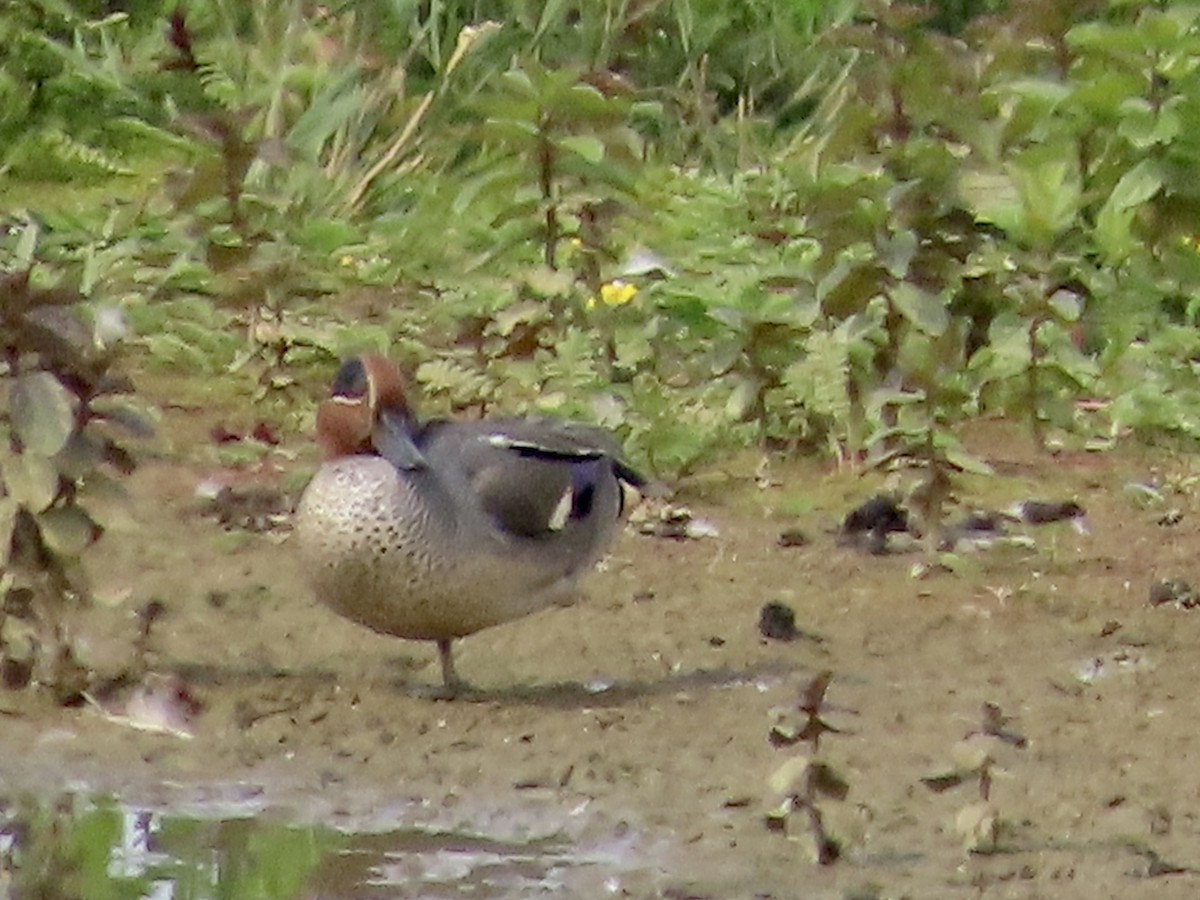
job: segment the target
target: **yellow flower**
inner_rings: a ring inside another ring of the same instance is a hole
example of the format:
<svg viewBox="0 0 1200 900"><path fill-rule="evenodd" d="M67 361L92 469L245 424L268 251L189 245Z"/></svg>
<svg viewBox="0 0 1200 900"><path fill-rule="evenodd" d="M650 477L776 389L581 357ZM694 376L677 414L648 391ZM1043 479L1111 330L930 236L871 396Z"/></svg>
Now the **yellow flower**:
<svg viewBox="0 0 1200 900"><path fill-rule="evenodd" d="M614 307L626 305L637 295L638 291L636 286L620 280L615 280L601 286L600 292L601 298L607 306Z"/></svg>

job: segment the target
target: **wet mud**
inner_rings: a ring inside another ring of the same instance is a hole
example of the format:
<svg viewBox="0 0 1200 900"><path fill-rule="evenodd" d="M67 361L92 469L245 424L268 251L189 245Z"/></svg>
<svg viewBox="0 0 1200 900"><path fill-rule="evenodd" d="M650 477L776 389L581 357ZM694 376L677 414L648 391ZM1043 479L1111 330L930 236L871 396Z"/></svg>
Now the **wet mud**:
<svg viewBox="0 0 1200 900"><path fill-rule="evenodd" d="M59 709L35 693L0 694L0 791L52 797L68 790L183 813L230 807L275 822L315 823L357 836L354 849L331 856L296 896L456 896L454 885L503 860L511 879L475 896L524 896L536 885L553 895L656 897L1192 897L1200 890L1200 767L1195 766L1196 722L1200 720L1200 612L1181 602L1150 603L1155 581L1199 580L1200 511L1191 459L1135 448L1104 455L1035 453L1014 426L985 422L966 437L999 475L967 482L968 499L992 507L1027 499L1073 499L1088 509L1089 536L1059 524L1014 528L1035 542L961 553L950 571L918 567L930 558L918 549L879 554L840 544L833 533L847 511L873 494L878 480L805 462L774 464L767 488L755 483L753 461L735 461L683 486L682 499L719 533L681 541L625 531L585 588L582 602L489 630L456 644L458 670L477 690L451 703L428 696L440 677L434 646L379 637L333 616L301 583L284 531L242 531L203 513L194 492L213 464L173 455L148 462L132 479L134 527L106 538L91 567L99 604L71 622L89 665L110 672L126 666L138 631L135 609L157 599L165 610L154 626L148 661L155 671L176 674L203 705L190 739L138 731L83 708ZM823 737L818 756L844 777L849 792L820 802L826 828L841 843L838 863L816 865L802 815L769 829L770 775L804 747L772 745L772 727L793 717L804 686L830 669L828 720L839 730ZM979 796L973 784L938 793L921 781L949 767L955 744L977 726L985 702L997 704L1029 743L998 758L990 797L1000 823L988 853L967 853L954 819ZM793 640L763 635L762 609L771 602L793 610ZM298 439L273 482L316 462ZM368 886L386 874L390 893ZM807 539L779 541L789 529Z"/></svg>

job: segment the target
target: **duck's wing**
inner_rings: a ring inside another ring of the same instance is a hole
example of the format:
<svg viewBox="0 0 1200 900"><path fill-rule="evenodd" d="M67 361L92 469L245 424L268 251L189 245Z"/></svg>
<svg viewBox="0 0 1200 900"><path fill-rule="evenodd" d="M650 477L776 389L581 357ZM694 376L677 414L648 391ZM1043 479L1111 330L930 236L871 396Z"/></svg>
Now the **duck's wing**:
<svg viewBox="0 0 1200 900"><path fill-rule="evenodd" d="M615 520L620 512L622 479L636 486L642 479L618 459L616 440L600 429L566 422L520 419L473 422L430 422L421 436L420 447L430 464L466 481L483 511L504 531L524 538L550 537L601 520Z"/></svg>
<svg viewBox="0 0 1200 900"><path fill-rule="evenodd" d="M601 428L573 422L544 419L524 419L520 420L500 420L491 424L487 440L494 446L525 457L566 462L579 462L590 459L608 459L617 477L637 489L646 487L649 481L623 460L620 445L609 432Z"/></svg>

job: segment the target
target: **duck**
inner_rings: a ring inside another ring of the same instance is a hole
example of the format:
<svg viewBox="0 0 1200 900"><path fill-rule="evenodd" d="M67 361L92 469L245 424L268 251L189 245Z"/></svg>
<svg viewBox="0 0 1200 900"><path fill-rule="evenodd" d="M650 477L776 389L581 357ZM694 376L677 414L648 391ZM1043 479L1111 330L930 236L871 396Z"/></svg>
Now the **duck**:
<svg viewBox="0 0 1200 900"><path fill-rule="evenodd" d="M616 439L604 429L571 421L539 418L503 418L468 421L417 418L409 407L405 381L398 367L385 355L366 353L342 362L327 399L318 406L315 432L326 459L301 494L293 522L300 563L318 599L341 616L386 636L437 643L444 694L451 697L470 687L455 671L452 641L575 599L578 583L606 551L621 526L627 487L639 491L647 481L623 461Z"/></svg>

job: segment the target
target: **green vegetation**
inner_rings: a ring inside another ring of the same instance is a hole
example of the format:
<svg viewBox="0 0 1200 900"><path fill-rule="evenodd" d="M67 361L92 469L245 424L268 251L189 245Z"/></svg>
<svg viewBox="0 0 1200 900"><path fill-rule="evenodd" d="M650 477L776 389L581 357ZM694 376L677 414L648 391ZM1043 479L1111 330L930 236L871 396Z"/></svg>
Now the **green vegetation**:
<svg viewBox="0 0 1200 900"><path fill-rule="evenodd" d="M346 838L328 829L277 824L250 819L205 820L125 808L105 797L96 802L65 794L49 805L24 796L3 800L0 832L6 837L0 859L14 898L114 898L143 898L169 884L173 897L202 899L231 897L259 900L283 900L300 896L323 859L341 848Z"/></svg>
<svg viewBox="0 0 1200 900"><path fill-rule="evenodd" d="M924 514L935 521L956 471L985 469L957 444L955 427L982 412L1026 418L1035 441L1074 439L1100 449L1125 433L1200 438L1199 334L1200 8L1173 2L1046 3L729 0L493 0L306 5L285 0L122 3L44 0L0 8L0 177L3 187L0 269L37 290L76 290L91 322L104 310L124 314L143 364L206 377L257 378L266 415L297 409L299 395L280 388L326 379L338 355L364 347L390 350L408 366L435 409L495 408L579 415L616 429L637 461L670 478L742 445L840 454L878 465L917 464L925 474ZM49 364L8 337L10 373ZM8 415L10 442L19 453L21 426Z"/></svg>

